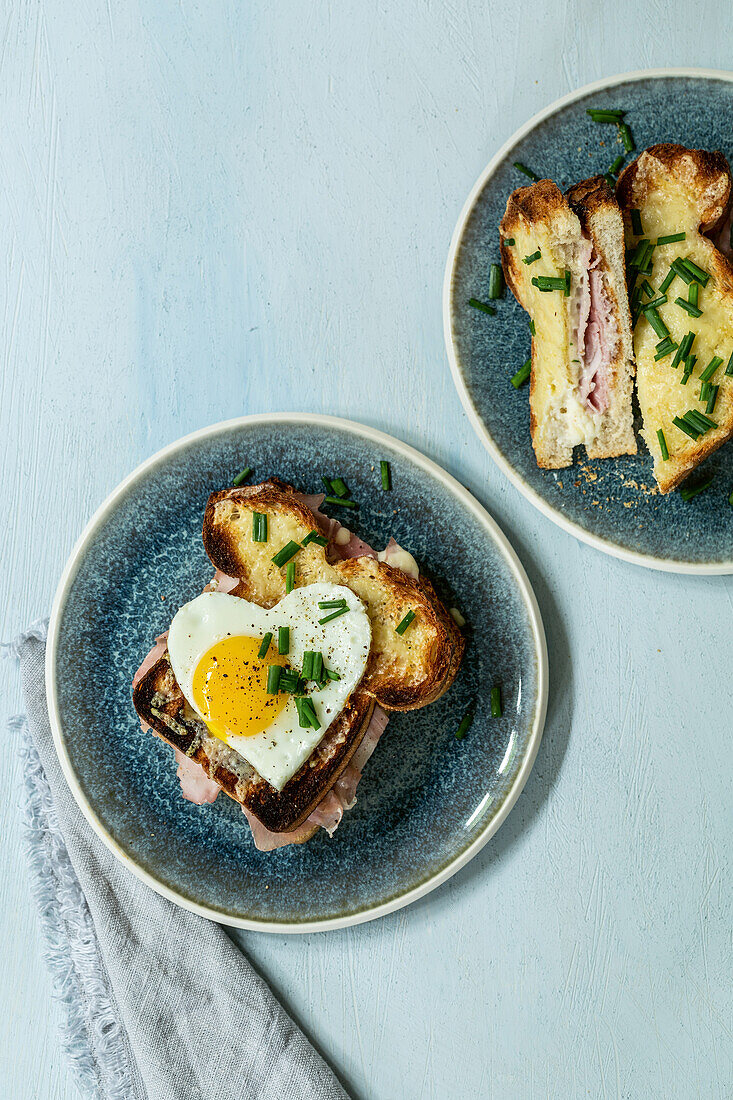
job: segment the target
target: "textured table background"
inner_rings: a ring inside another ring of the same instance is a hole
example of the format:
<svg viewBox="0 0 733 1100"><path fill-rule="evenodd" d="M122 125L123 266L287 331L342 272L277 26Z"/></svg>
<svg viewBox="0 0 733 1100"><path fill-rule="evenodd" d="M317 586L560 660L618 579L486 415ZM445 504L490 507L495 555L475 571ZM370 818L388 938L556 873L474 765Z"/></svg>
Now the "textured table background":
<svg viewBox="0 0 733 1100"><path fill-rule="evenodd" d="M47 612L63 562L91 512L123 476L156 449L195 428L244 412L301 409L337 413L381 427L426 451L477 493L513 540L535 585L548 633L552 680L547 731L533 775L509 821L473 864L423 902L372 925L306 938L240 934L237 939L359 1100L427 1100L431 1098L720 1098L732 1096L730 682L732 578L686 578L648 572L593 553L543 519L502 479L474 437L452 387L443 349L440 296L445 255L461 203L482 167L518 124L561 93L613 72L671 63L726 67L731 53L716 3L547 0L526 9L458 0L380 4L166 0L8 0L0 17L0 213L3 245L2 506L2 638ZM55 1039L57 1022L19 842L19 765L12 741L1 754L0 1097L67 1100L78 1095ZM1 666L3 712L21 708L15 670Z"/></svg>

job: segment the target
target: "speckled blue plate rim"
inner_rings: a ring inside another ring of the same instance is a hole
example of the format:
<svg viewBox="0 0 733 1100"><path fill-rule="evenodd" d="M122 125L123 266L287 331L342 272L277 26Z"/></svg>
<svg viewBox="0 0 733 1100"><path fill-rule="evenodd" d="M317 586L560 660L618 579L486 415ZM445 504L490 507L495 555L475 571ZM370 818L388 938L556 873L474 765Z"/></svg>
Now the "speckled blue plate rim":
<svg viewBox="0 0 733 1100"><path fill-rule="evenodd" d="M609 555L637 565L662 571L684 574L727 575L733 573L733 557L728 561L699 562L660 557L637 552L587 530L564 515L550 504L517 471L498 446L486 426L473 400L459 361L453 325L452 296L453 275L465 228L486 185L509 155L537 126L558 112L589 95L635 81L676 78L709 79L733 83L733 72L693 67L669 67L625 72L590 83L554 101L533 116L512 135L497 152L481 174L467 197L454 230L446 264L443 288L443 319L445 343L453 379L463 406L476 433L497 465L517 489L541 512L553 522L585 543Z"/></svg>
<svg viewBox="0 0 733 1100"><path fill-rule="evenodd" d="M111 493L94 514L73 549L59 583L52 608L48 633L45 676L49 716L56 751L70 790L86 820L103 843L128 870L159 894L185 909L226 925L257 931L300 934L341 928L369 921L399 909L430 893L468 863L488 842L508 816L526 782L537 755L545 722L548 692L548 656L544 630L537 601L521 562L504 534L483 506L453 477L421 453L401 441L368 426L332 416L296 413L246 415L196 431L166 446L141 464ZM472 842L441 869L412 888L372 907L324 920L287 922L244 919L198 902L169 887L136 862L109 833L91 805L76 774L64 740L57 689L57 660L62 616L73 582L83 564L85 551L130 488L155 467L197 441L251 425L275 426L308 424L350 432L369 441L389 447L444 485L482 524L510 570L526 612L535 648L537 683L533 719L523 759L500 806Z"/></svg>

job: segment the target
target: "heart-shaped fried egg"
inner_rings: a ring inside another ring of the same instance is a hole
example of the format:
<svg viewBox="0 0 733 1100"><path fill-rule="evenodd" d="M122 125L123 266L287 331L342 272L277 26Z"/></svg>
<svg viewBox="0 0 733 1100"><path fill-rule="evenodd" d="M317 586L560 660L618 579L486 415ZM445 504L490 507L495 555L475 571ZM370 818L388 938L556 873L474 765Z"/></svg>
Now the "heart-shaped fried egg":
<svg viewBox="0 0 733 1100"><path fill-rule="evenodd" d="M213 733L237 751L275 788L280 791L307 759L344 706L363 675L371 645L371 625L362 602L349 588L329 583L319 583L295 589L269 610L243 599L219 592L205 593L182 607L174 617L168 636L168 652L174 675L183 695Z"/></svg>

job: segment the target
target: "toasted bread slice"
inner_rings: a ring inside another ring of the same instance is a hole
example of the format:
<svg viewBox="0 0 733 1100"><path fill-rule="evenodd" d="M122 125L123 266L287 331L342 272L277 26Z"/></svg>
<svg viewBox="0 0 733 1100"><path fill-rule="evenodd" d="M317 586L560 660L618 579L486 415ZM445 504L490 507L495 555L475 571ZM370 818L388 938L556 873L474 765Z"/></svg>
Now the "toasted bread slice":
<svg viewBox="0 0 733 1100"><path fill-rule="evenodd" d="M220 785L230 797L245 807L273 832L289 832L303 823L336 781L360 743L369 724L374 707L374 699L358 688L312 754L280 792L267 783L243 757L221 740L211 735L206 726L185 700L176 681L166 653L142 678L133 690L133 701L138 714L164 740L201 765L208 776Z"/></svg>
<svg viewBox="0 0 733 1100"><path fill-rule="evenodd" d="M676 276L656 312L677 346L689 332L695 334L690 354L697 360L684 385L684 362L674 366L676 353L655 360L660 335L642 312L633 331L637 370L637 391L644 424L643 435L654 460L654 474L662 494L671 491L701 462L733 435L733 377L725 372L733 350L733 268L707 237L726 218L731 202L731 172L723 154L688 149L680 145L660 144L646 150L622 172L616 191L625 216L627 246L634 250L639 241L684 233L684 241L655 246L648 269L636 276L637 281L648 280L657 295L674 259L688 258L711 277L705 286L697 288L700 317L691 316L675 299L688 300L688 283ZM675 417L681 419L691 408L711 417L717 426L694 439L674 424ZM715 356L722 362L707 380L718 389L713 411L707 415L708 397L701 398L701 377ZM644 238L634 234L630 211L638 209ZM664 461L657 431L662 430L670 458Z"/></svg>
<svg viewBox="0 0 733 1100"><path fill-rule="evenodd" d="M539 467L561 468L572 464L574 447L583 444L589 457L598 458L636 452L631 401L633 371L629 314L623 272L623 222L612 191L601 177L577 185L566 199L552 181L545 179L511 193L501 225L501 253L506 281L534 324L530 389L530 425L533 445ZM542 291L532 280L538 277L568 278L567 290ZM541 256L527 263L523 262L539 252Z"/></svg>
<svg viewBox="0 0 733 1100"><path fill-rule="evenodd" d="M371 621L372 645L368 664L360 687L388 710L409 710L424 706L442 695L454 680L464 651L464 638L425 577L415 580L400 570L368 556L330 562L325 548L312 541L294 556L296 587L322 581L349 586L364 602ZM203 542L209 558L218 570L241 580L234 593L267 608L273 606L285 595L285 572L273 564L272 556L289 541L301 543L311 531L318 531L318 519L291 487L273 478L260 485L227 490L211 495L206 508L203 527ZM259 544L252 540L253 512L268 514L268 542ZM409 628L401 635L395 630L408 611L416 613Z"/></svg>

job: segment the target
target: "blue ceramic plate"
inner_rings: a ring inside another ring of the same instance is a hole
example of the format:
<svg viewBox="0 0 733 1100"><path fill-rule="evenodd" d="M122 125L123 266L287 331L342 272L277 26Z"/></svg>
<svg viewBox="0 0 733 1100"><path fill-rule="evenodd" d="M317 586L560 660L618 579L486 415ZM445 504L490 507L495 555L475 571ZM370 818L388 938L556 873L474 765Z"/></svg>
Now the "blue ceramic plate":
<svg viewBox="0 0 733 1100"><path fill-rule="evenodd" d="M530 441L528 387L515 391L509 380L529 355L530 341L527 316L508 291L493 318L466 305L470 297L486 300L489 264L499 260L498 226L511 190L530 182L512 166L515 160L554 180L563 189L584 178L606 171L621 149L614 127L591 122L585 108L593 106L626 110L638 151L657 142L678 142L691 147L722 150L731 162L733 153L730 119L733 108L733 74L684 69L625 74L586 87L552 104L519 130L491 161L468 198L455 231L448 260L444 289L444 324L447 348L456 386L474 427L490 453L515 486L554 522L602 551L643 565L675 572L733 573L733 510L727 500L733 486L732 444L727 444L705 463L705 473L714 474L713 486L686 503L677 492L663 498L656 490L651 459L639 435L639 455L591 462L579 448L574 466L556 472L538 469Z"/></svg>
<svg viewBox="0 0 733 1100"><path fill-rule="evenodd" d="M541 735L546 703L547 673L544 637L538 609L523 569L494 521L458 483L414 450L367 427L327 417L283 414L230 421L192 435L158 453L124 481L93 518L65 570L53 608L47 653L47 692L58 753L76 800L99 836L134 873L177 903L227 924L276 931L310 931L366 921L411 902L449 877L482 847L508 814L531 769ZM245 464L257 481L274 474L307 491L319 491L322 473L344 476L360 506L354 529L380 549L393 534L436 582L448 605L460 608L468 621L470 640L463 666L451 691L424 711L394 716L359 785L358 802L331 839L322 831L306 844L264 854L254 848L247 823L238 806L222 794L212 806L197 807L181 798L170 749L151 735L142 733L131 703L131 677L156 634L166 629L179 606L199 593L212 572L201 541L202 516L209 493L226 486ZM487 691L494 682L503 686L504 716L491 719ZM470 701L477 701L476 719L464 741L454 733ZM381 491L379 459L391 462L393 492Z"/></svg>

